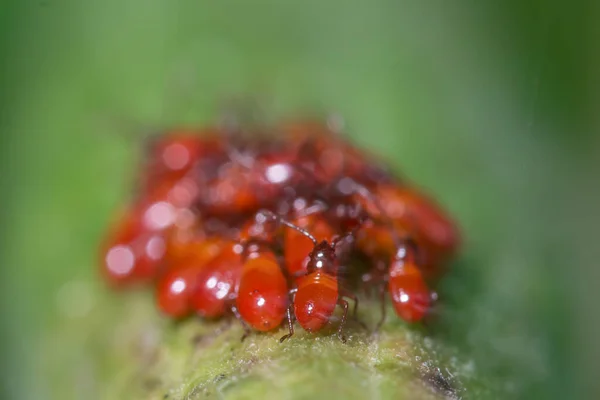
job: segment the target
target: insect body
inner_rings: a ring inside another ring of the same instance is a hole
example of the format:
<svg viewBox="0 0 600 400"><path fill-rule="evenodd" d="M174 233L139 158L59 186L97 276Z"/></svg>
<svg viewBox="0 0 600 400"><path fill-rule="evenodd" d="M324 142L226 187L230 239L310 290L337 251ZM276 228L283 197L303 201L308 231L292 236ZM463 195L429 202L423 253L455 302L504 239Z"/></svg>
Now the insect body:
<svg viewBox="0 0 600 400"><path fill-rule="evenodd" d="M429 310L431 298L431 293L424 280L423 275L415 262L415 258L414 249L410 246L401 246L393 257L389 267L388 290L390 294L395 311L401 318L408 322L416 322L421 320Z"/></svg>
<svg viewBox="0 0 600 400"><path fill-rule="evenodd" d="M284 252L286 267L288 272L292 277L297 278L302 277L307 274L309 265L311 261L311 254L315 245L308 236L294 229L287 229L284 233ZM291 220L293 224L306 230L310 230L313 237L318 241L331 241L335 233L331 225L321 217L314 215L308 215Z"/></svg>
<svg viewBox="0 0 600 400"><path fill-rule="evenodd" d="M343 309L343 314L338 333L340 340L345 341L343 330L347 318L348 306L347 301L341 298L338 286L337 273L337 265L334 246L326 241L315 242L315 247L311 253L307 268L307 274L297 280L297 291L294 297L294 313L300 325L308 332L315 332L323 328L330 320L335 308L339 304Z"/></svg>
<svg viewBox="0 0 600 400"><path fill-rule="evenodd" d="M268 249L261 249L261 245L249 245L250 249L247 253L245 262L243 266L236 302L237 308L242 319L254 329L261 331L268 331L279 327L285 317L288 304L288 285L274 253Z"/></svg>
<svg viewBox="0 0 600 400"><path fill-rule="evenodd" d="M197 279L197 286L192 296L192 306L195 312L199 315L206 318L215 318L223 316L228 309L231 303L235 300L242 271L243 264L242 255L242 246L234 242L230 242L224 247L223 251L210 262L199 275Z"/></svg>
<svg viewBox="0 0 600 400"><path fill-rule="evenodd" d="M368 213L375 220L381 221L382 218L391 220L395 230L405 236L409 236L417 243L420 250L419 255L419 263L426 274L433 277L439 275L441 266L455 253L460 243L460 237L455 224L441 209L437 204L414 188L410 187L386 184L376 185L373 191L374 196L379 202L382 208L379 209L371 202L360 199ZM389 255L396 252L395 245L391 240L390 231L386 233L373 227L380 239L379 248L387 247ZM372 247L378 244L373 241L365 244Z"/></svg>
<svg viewBox="0 0 600 400"><path fill-rule="evenodd" d="M160 231L149 229L144 222L143 214L138 210L132 208L121 214L121 218L110 233L101 249L101 261L102 273L113 286L121 286L139 282L146 282L152 280L157 274L165 252L165 244L163 235Z"/></svg>
<svg viewBox="0 0 600 400"><path fill-rule="evenodd" d="M157 285L156 295L158 308L166 315L176 318L183 318L192 313L192 298L197 289L198 282L202 272L225 248L228 244L224 239L208 238L201 238L187 242L178 244L176 254L167 254L166 262L169 267L166 273L161 276ZM171 247L176 246L172 242Z"/></svg>

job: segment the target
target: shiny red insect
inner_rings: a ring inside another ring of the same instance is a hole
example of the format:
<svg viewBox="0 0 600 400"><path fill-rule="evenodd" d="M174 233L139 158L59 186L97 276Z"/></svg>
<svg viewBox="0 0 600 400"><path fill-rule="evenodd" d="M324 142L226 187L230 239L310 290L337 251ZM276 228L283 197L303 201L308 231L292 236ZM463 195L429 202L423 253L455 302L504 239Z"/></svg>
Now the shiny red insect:
<svg viewBox="0 0 600 400"><path fill-rule="evenodd" d="M126 287L137 283L154 284L158 309L167 316L178 319L196 315L209 319L232 315L244 325L245 337L252 331L271 331L285 324L289 331L280 341L293 336L296 321L308 333L318 332L336 318L335 311L338 306L343 310L337 330L339 339L345 342L344 328L349 317L356 319L361 289L377 289L382 303L382 316L377 329L385 319L385 298L388 293L396 314L409 323L419 322L430 312L434 296L431 287L443 274L460 245L459 232L454 222L438 204L415 187L394 175L325 124L300 121L254 135L237 135L223 128L173 130L148 141L145 159L138 174L139 184L133 201L120 216L101 247L101 272L114 287Z"/></svg>

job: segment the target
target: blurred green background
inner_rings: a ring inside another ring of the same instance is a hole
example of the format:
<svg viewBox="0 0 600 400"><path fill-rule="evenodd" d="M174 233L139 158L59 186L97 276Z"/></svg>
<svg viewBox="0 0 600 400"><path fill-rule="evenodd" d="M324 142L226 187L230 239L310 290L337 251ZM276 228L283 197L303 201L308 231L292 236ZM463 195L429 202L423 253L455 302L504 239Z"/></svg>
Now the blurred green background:
<svg viewBox="0 0 600 400"><path fill-rule="evenodd" d="M384 156L393 166L433 192L459 219L466 236L465 252L440 290L443 300L434 332L441 342L455 344L481 375L498 381L510 398L581 398L593 392L594 362L600 352L596 335L599 319L592 290L598 281L593 230L597 217L598 125L597 54L599 7L593 2L523 1L271 1L124 1L27 0L3 2L0 8L0 137L2 364L2 398L51 398L62 367L75 353L94 359L104 351L65 335L62 346L47 357L48 337L89 311L91 301L106 302L96 276L95 249L113 209L123 200L131 181L136 142L126 137L133 132L151 131L176 123L207 123L217 118L220 102L237 93L262 95L272 116L340 112L354 141Z"/></svg>

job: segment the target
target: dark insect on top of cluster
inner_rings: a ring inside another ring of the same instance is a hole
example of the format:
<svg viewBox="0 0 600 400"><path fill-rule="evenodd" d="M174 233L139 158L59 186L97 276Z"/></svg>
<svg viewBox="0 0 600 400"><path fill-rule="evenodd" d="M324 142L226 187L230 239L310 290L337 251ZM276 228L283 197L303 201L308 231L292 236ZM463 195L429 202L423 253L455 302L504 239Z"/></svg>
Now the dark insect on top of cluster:
<svg viewBox="0 0 600 400"><path fill-rule="evenodd" d="M140 282L155 285L157 305L163 313L174 318L183 318L192 314L211 319L229 314L239 318L246 330L271 331L287 321L289 332L281 341L293 335L295 321L308 332L320 331L331 320L337 305L343 310L338 332L341 341L351 299L355 318L358 305L357 290L376 289L382 301L382 324L385 314L384 300L387 292L398 316L409 322L421 321L431 308L433 298L430 283L438 279L459 245L459 235L455 224L437 204L414 186L394 176L371 156L356 148L326 124L298 121L248 135L237 128L219 128L172 130L149 140L140 170L134 198L118 216L102 247L101 262L103 275L114 287L126 287Z"/></svg>

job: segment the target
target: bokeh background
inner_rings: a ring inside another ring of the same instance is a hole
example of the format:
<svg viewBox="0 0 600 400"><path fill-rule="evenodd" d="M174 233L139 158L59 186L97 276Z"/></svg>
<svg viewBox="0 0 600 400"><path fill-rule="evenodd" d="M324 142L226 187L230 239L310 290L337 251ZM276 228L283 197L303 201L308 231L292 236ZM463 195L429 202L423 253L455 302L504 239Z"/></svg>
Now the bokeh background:
<svg viewBox="0 0 600 400"><path fill-rule="evenodd" d="M60 329L93 329L72 322L107 301L96 275L95 250L112 211L126 196L136 155L136 134L179 123L210 123L219 115L221 102L234 94L258 94L273 116L340 113L345 119L348 132L357 143L384 156L391 164L435 194L459 219L466 235L465 252L440 290L444 300L434 331L439 340L457 347L482 376L501 383L497 398L582 398L593 394L599 354L595 287L599 281L597 231L599 128L598 54L600 7L592 1L348 1L123 1L25 0L3 2L0 8L0 162L1 377L3 398L21 399L58 397L62 371L75 354L92 360L105 350ZM48 353L48 342L59 348Z"/></svg>

